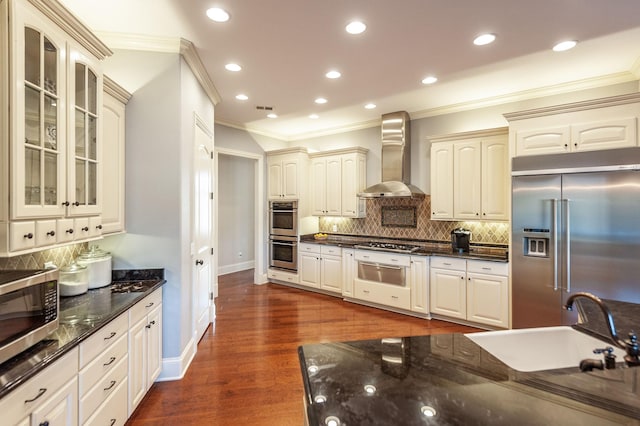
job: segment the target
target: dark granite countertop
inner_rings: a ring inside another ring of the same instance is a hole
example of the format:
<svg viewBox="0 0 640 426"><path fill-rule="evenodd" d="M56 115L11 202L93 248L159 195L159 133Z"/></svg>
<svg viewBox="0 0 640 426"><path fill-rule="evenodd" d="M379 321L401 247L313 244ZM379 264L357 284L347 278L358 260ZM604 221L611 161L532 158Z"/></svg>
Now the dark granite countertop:
<svg viewBox="0 0 640 426"><path fill-rule="evenodd" d="M16 356L0 364L0 399L4 396L55 361L104 326L165 283L163 269L153 269L149 270L121 271L113 271L113 284L97 289L93 289L84 294L71 297L61 297L59 311L59 325L56 331L50 334L47 338ZM119 293L112 292L112 288L120 282L132 282L141 283L142 291Z"/></svg>
<svg viewBox="0 0 640 426"><path fill-rule="evenodd" d="M526 373L511 369L462 334L447 334L337 343L310 344L298 348L305 393L306 410L310 425L427 425L549 425L556 424L571 425L640 424L640 368L627 368L621 364L614 370L580 372L578 367Z"/></svg>
<svg viewBox="0 0 640 426"><path fill-rule="evenodd" d="M454 252L449 242L414 240L402 240L378 237L359 237L348 235L329 235L327 239L316 239L311 235L302 235L299 242L322 245L328 245L346 248L353 248L357 245L373 241L396 242L402 244L412 244L421 247L417 251L407 254L423 256L438 256L455 257L474 260L486 260L500 262L508 262L508 251L506 246L498 245L486 245L475 243L471 243L470 252Z"/></svg>

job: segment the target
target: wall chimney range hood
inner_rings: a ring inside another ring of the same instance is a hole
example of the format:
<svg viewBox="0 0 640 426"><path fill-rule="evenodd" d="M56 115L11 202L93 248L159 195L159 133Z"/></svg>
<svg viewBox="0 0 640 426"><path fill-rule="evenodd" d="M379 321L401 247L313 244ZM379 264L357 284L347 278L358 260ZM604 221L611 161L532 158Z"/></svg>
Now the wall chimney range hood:
<svg viewBox="0 0 640 426"><path fill-rule="evenodd" d="M381 155L382 171L382 182L366 188L358 197L365 198L396 197L424 198L425 194L417 187L409 183L411 175L410 153L411 149L410 126L409 114L405 110L382 115L381 133L382 139L382 151Z"/></svg>

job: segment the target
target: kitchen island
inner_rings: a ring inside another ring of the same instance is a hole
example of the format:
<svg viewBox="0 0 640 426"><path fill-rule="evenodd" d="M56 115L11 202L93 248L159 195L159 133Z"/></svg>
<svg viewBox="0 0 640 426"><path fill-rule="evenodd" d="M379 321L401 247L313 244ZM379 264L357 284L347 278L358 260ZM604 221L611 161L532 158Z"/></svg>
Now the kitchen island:
<svg viewBox="0 0 640 426"><path fill-rule="evenodd" d="M640 408L638 402L640 395L640 368L626 368L620 362L615 370L580 372L578 367L526 373L511 369L462 334L436 335L305 345L298 348L303 380L306 420L309 425L441 425L489 424L494 425L587 425L640 424Z"/></svg>

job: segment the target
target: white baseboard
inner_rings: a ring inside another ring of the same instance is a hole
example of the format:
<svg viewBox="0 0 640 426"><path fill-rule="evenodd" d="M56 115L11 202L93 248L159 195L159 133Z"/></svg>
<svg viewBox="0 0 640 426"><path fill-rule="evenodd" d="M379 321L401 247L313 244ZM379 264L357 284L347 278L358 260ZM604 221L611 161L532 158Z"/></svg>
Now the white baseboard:
<svg viewBox="0 0 640 426"><path fill-rule="evenodd" d="M179 357L169 358L163 358L162 363L162 371L156 381L170 381L179 380L183 378L195 355L197 349L192 338Z"/></svg>
<svg viewBox="0 0 640 426"><path fill-rule="evenodd" d="M255 261L254 260L233 264L232 265L218 266L218 276L236 272L238 272L254 268L255 266Z"/></svg>

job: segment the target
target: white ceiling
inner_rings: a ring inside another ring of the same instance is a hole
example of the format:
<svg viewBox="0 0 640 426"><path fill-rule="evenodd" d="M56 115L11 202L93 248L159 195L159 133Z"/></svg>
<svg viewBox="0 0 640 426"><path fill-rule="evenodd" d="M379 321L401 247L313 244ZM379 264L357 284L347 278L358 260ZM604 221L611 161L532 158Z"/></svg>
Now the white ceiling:
<svg viewBox="0 0 640 426"><path fill-rule="evenodd" d="M484 105L631 80L640 79L640 0L634 0L185 0L60 0L108 42L114 36L148 36L150 40L157 38L183 38L193 42L221 98L215 110L217 122L289 140L379 124L381 114L398 110L407 110L413 119L471 105ZM231 18L227 23L214 23L205 16L205 10L215 5L230 12ZM366 23L368 31L358 36L348 35L343 27L355 17ZM471 44L474 37L485 32L496 33L497 39L493 44L480 47ZM553 44L566 39L578 40L579 44L572 50L560 53L550 51ZM257 110L256 105L273 107L279 118L266 119L266 112ZM224 64L235 61L244 68L239 74L225 71ZM339 80L329 80L323 75L330 69L337 69L343 74ZM432 86L423 86L420 81L431 73L440 79ZM234 96L239 93L249 95L249 101L237 101ZM313 100L321 95L329 102L318 106ZM378 105L376 109L366 110L363 106L370 101ZM313 113L320 115L314 120L307 117Z"/></svg>

